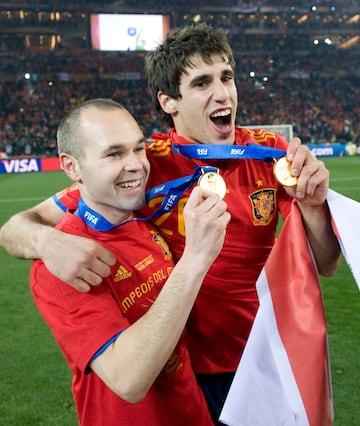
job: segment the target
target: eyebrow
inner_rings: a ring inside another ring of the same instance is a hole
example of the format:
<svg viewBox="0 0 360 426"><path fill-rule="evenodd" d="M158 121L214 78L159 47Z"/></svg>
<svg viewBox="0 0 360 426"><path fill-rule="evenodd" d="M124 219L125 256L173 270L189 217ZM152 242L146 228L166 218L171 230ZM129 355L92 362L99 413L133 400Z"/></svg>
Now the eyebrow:
<svg viewBox="0 0 360 426"><path fill-rule="evenodd" d="M205 80L208 80L213 78L211 73L205 73L195 77L190 81L190 85L193 86ZM230 67L225 69L221 72L221 75L222 77L227 76L233 76L235 75L234 70Z"/></svg>
<svg viewBox="0 0 360 426"><path fill-rule="evenodd" d="M234 76L235 74L234 70L230 67L228 68L227 68L224 70L223 70L222 74L223 76L228 75Z"/></svg>
<svg viewBox="0 0 360 426"><path fill-rule="evenodd" d="M110 152L114 150L123 150L124 148L124 143L116 143L118 144L114 144L107 147L103 152L106 153ZM142 144L145 143L146 143L146 137L144 136L137 140L136 144L137 146Z"/></svg>

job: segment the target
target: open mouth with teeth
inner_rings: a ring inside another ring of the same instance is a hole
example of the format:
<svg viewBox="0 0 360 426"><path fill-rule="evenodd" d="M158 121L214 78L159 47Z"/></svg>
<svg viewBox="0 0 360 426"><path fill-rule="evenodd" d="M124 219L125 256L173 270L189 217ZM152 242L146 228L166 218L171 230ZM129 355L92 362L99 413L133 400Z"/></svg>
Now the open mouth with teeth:
<svg viewBox="0 0 360 426"><path fill-rule="evenodd" d="M122 183L119 184L120 188L125 189L131 189L139 187L141 183L141 180L139 179L135 181L131 181Z"/></svg>
<svg viewBox="0 0 360 426"><path fill-rule="evenodd" d="M226 109L228 110L219 111L215 113L210 116L211 121L219 128L227 128L231 125L232 121L231 113L230 109Z"/></svg>

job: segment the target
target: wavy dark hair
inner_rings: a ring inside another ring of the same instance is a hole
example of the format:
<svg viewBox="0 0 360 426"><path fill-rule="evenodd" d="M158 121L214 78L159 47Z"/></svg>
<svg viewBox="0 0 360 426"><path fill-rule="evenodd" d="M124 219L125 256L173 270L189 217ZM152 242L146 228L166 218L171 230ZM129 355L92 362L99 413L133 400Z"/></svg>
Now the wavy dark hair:
<svg viewBox="0 0 360 426"><path fill-rule="evenodd" d="M173 127L173 121L171 116L163 111L157 98L158 91L161 91L167 95L175 99L182 98L179 89L181 76L187 67L194 67L192 60L194 55L199 55L206 64L212 64L211 55L218 54L226 57L231 67L235 69L235 60L225 32L220 28L214 28L204 23L200 23L174 29L170 31L163 43L159 45L155 51L148 53L145 57L145 71L154 104L162 122L169 127Z"/></svg>

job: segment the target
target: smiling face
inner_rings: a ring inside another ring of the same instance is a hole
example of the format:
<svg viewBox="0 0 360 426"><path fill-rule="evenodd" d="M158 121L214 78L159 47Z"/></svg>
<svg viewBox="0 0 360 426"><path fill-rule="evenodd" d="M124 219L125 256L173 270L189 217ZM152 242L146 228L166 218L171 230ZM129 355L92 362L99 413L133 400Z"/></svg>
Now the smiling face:
<svg viewBox="0 0 360 426"><path fill-rule="evenodd" d="M234 144L235 121L237 106L237 91L234 79L234 72L226 59L220 55L211 55L211 63L206 63L199 55L192 58L193 67L187 67L186 72L182 74L179 86L181 97L177 99L172 99L160 94L160 101L165 111L172 115L177 134L195 143L214 144Z"/></svg>
<svg viewBox="0 0 360 426"><path fill-rule="evenodd" d="M145 150L145 138L134 118L125 110L118 108L103 110L93 106L82 111L78 133L80 140L81 153L79 159L74 161L73 179L78 181L82 197L87 205L100 214L113 224L118 224L131 217L132 211L141 208L145 201L145 187L149 172L149 165Z"/></svg>

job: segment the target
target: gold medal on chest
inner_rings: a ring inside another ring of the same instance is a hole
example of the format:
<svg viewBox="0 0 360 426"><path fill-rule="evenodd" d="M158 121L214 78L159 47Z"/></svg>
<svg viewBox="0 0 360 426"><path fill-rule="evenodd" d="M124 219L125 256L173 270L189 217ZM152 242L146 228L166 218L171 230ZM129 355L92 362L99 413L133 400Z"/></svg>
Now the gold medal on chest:
<svg viewBox="0 0 360 426"><path fill-rule="evenodd" d="M290 162L285 158L287 157L283 157L276 161L275 160L273 171L274 169L274 174L279 183L280 183L285 186L296 186L297 184L298 178L294 176L291 175L291 166Z"/></svg>
<svg viewBox="0 0 360 426"><path fill-rule="evenodd" d="M220 199L224 198L227 190L225 181L219 173L213 172L206 172L200 177L198 181L198 185L218 195Z"/></svg>

